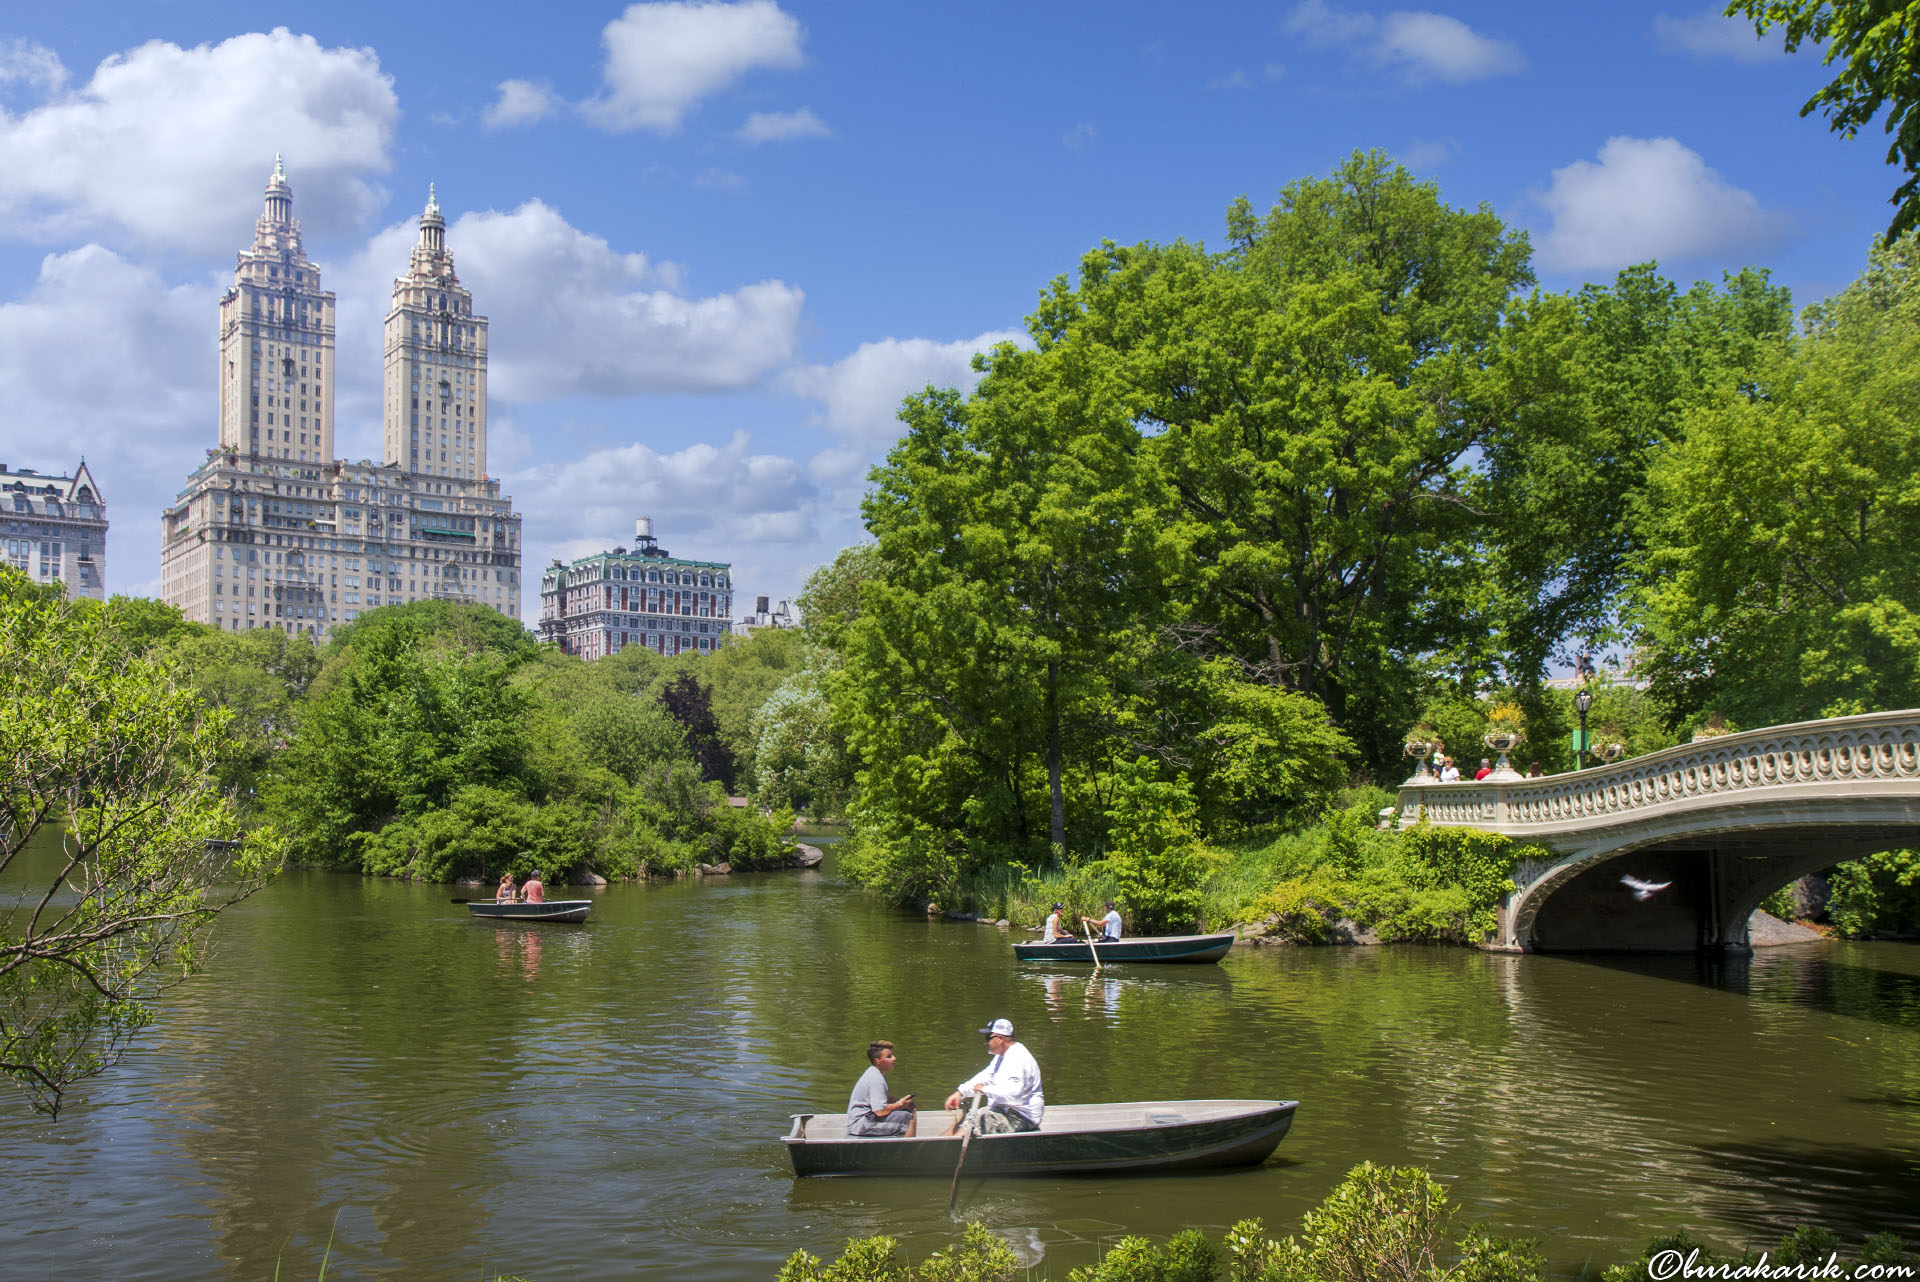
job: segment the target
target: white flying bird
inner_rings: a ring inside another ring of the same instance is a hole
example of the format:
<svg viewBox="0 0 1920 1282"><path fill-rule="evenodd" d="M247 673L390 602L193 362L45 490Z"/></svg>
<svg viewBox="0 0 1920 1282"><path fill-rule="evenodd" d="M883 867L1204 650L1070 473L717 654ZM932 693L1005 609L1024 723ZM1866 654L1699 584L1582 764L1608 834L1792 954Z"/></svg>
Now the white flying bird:
<svg viewBox="0 0 1920 1282"><path fill-rule="evenodd" d="M1620 879L1622 884L1632 890L1634 898L1638 901L1645 901L1654 894L1669 887L1672 882L1653 883L1624 874Z"/></svg>

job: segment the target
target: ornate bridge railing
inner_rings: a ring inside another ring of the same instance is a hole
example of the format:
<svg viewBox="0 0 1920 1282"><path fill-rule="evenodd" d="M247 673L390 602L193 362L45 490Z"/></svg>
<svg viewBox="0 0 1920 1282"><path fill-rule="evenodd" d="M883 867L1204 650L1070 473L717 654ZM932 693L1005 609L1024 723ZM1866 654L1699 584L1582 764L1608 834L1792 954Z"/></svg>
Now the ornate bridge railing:
<svg viewBox="0 0 1920 1282"><path fill-rule="evenodd" d="M1844 793L1920 792L1920 709L1805 722L1713 737L1612 765L1543 778L1463 783L1408 782L1398 793L1402 825L1423 818L1437 825L1479 827L1556 844L1555 836L1573 837L1666 812Z"/></svg>

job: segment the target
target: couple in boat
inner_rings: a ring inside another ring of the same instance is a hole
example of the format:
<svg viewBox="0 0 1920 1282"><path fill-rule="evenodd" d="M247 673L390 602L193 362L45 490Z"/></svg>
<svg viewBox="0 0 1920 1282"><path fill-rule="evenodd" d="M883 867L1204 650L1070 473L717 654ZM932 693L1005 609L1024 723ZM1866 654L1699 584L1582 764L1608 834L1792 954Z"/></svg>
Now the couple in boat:
<svg viewBox="0 0 1920 1282"><path fill-rule="evenodd" d="M979 1135L1038 1131L1045 1107L1040 1070L1030 1050L1014 1039L1012 1023L1001 1017L980 1030L991 1057L986 1067L959 1085L944 1103L947 1110L960 1110L967 1096L974 1097L973 1125ZM917 1118L912 1094L895 1099L887 1089L886 1078L896 1064L892 1042L875 1040L868 1047L870 1066L857 1083L847 1109L846 1133L851 1137L880 1136L917 1137ZM958 1134L966 1116L964 1110L944 1134Z"/></svg>
<svg viewBox="0 0 1920 1282"><path fill-rule="evenodd" d="M1113 899L1105 902L1107 911L1104 917L1099 919L1083 916L1079 919L1085 926L1102 928L1102 936L1094 943L1118 943L1123 935L1122 918ZM1066 932L1064 926L1064 903L1054 902L1044 925L1043 943L1084 943L1085 939Z"/></svg>
<svg viewBox="0 0 1920 1282"><path fill-rule="evenodd" d="M504 873L496 893L496 903L503 904L516 902L533 903L544 903L544 887L539 874L536 870L530 873L516 897L515 881L511 872Z"/></svg>

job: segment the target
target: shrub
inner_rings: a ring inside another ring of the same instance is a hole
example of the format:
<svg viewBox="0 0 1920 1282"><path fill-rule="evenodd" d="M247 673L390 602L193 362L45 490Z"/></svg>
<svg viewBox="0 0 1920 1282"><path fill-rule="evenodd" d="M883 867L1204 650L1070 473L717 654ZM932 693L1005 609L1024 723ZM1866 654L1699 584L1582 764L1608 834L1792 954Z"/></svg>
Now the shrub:
<svg viewBox="0 0 1920 1282"><path fill-rule="evenodd" d="M1920 854L1910 849L1876 853L1838 866L1827 875L1831 894L1827 910L1829 920L1841 934L1851 937L1920 933Z"/></svg>

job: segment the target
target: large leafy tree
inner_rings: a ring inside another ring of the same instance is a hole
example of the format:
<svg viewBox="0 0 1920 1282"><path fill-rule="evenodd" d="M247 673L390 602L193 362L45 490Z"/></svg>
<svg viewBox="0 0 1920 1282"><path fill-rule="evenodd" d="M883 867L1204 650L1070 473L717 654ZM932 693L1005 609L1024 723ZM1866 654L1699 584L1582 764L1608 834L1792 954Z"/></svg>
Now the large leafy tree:
<svg viewBox="0 0 1920 1282"><path fill-rule="evenodd" d="M443 808L465 786L503 786L517 792L528 774L533 732L529 695L507 678L538 651L522 628L489 610L430 602L369 612L341 631L301 713L299 731L274 762L268 786L269 810L293 836L295 856L307 863L357 863L357 842L395 820Z"/></svg>
<svg viewBox="0 0 1920 1282"><path fill-rule="evenodd" d="M1920 703L1920 528L1920 246L1912 234L1874 252L1866 274L1834 298L1806 311L1806 333L1794 347L1778 347L1747 390L1730 389L1686 417L1685 439L1664 453L1649 477L1650 528L1639 600L1647 672L1681 715L1712 709L1749 725Z"/></svg>
<svg viewBox="0 0 1920 1282"><path fill-rule="evenodd" d="M1318 699L1381 756L1412 698L1413 657L1457 643L1469 619L1458 605L1430 609L1430 587L1448 583L1463 599L1472 595L1471 537L1492 519L1471 475L1480 452L1522 423L1539 395L1537 363L1522 359L1534 327L1521 292L1532 284L1527 242L1489 211L1448 208L1437 191L1377 154L1359 154L1327 176L1289 184L1263 218L1243 198L1228 211L1229 250L1215 255L1187 243L1102 248L1084 259L1076 288L1057 281L1032 323L1039 341L1102 350L1106 370L1174 500L1165 517L1189 555L1188 622L1266 681Z"/></svg>
<svg viewBox="0 0 1920 1282"><path fill-rule="evenodd" d="M1561 647L1576 636L1594 650L1619 639L1618 606L1645 542L1647 471L1664 450L1682 438L1685 413L1722 392L1749 385L1757 362L1789 332L1793 321L1789 294L1755 269L1728 275L1719 289L1702 282L1682 292L1650 263L1623 270L1611 285L1587 285L1571 298L1533 299L1534 341L1513 353L1532 367L1526 378L1537 394L1516 410L1516 423L1488 443L1479 494L1496 520L1485 528L1472 557L1487 572L1433 585L1434 598L1461 617L1485 617L1486 631L1461 637L1455 649L1460 691L1467 694L1496 675L1524 689L1538 682Z"/></svg>
<svg viewBox="0 0 1920 1282"><path fill-rule="evenodd" d="M1833 131L1850 139L1885 112L1884 132L1891 137L1886 160L1908 174L1889 201L1897 208L1886 235L1891 240L1920 225L1920 56L1920 5L1910 0L1732 0L1724 13L1749 17L1762 35L1778 27L1790 52L1807 40L1826 46L1823 64L1841 63L1841 71L1802 106L1802 117L1818 111L1827 117Z"/></svg>
<svg viewBox="0 0 1920 1282"><path fill-rule="evenodd" d="M259 887L280 863L284 846L268 828L243 835L231 794L218 783L222 759L231 746L228 711L208 707L163 660L135 652L128 639L143 627L120 628L122 606L74 608L9 567L0 567L0 1074L23 1086L34 1108L57 1114L68 1089L111 1065L153 1014L153 998L196 966L215 916Z"/></svg>

